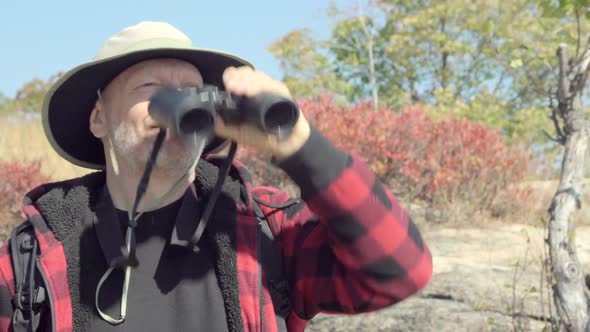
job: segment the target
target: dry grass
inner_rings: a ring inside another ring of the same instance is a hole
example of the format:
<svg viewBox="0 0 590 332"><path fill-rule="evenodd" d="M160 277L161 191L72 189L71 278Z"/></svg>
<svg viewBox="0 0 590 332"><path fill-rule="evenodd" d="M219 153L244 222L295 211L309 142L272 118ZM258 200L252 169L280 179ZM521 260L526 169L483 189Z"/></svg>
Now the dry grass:
<svg viewBox="0 0 590 332"><path fill-rule="evenodd" d="M19 161L42 160L42 171L53 180L61 180L78 176L91 172L88 169L77 167L61 158L51 147L47 141L40 120L31 120L29 121L0 119L0 160L9 161Z"/></svg>
<svg viewBox="0 0 590 332"><path fill-rule="evenodd" d="M549 208L552 199L556 192L558 185L558 180L549 180L547 181L531 181L524 184L530 186L533 190L533 195L529 201L528 205L537 207L537 211L541 209L545 218L547 217L547 209ZM581 209L575 210L572 216L573 221L578 225L590 225L590 179L586 178L583 184L582 204Z"/></svg>
<svg viewBox="0 0 590 332"><path fill-rule="evenodd" d="M491 210L477 211L472 203L458 200L448 202L444 205L435 206L420 202L403 202L404 206L408 209L414 221L421 227L462 228L466 226L482 227L488 225L514 224L541 227L548 221L548 209L557 190L558 180L536 180L534 181L525 181L509 187L508 195L500 194L494 201ZM576 226L590 225L590 178L587 178L584 183L581 209L574 211L571 217Z"/></svg>

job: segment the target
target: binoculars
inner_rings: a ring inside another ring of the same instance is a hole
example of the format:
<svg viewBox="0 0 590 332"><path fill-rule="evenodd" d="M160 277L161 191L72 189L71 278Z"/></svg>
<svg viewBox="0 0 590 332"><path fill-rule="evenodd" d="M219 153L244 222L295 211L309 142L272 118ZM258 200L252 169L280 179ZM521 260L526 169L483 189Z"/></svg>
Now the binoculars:
<svg viewBox="0 0 590 332"><path fill-rule="evenodd" d="M292 100L276 94L262 93L251 98L232 95L211 85L207 85L198 88L192 87L180 89L170 86L163 86L151 99L148 108L148 112L160 126L168 129L178 136L196 134L213 139L216 115L220 116L226 124L234 124L249 123L258 127L263 131L282 139L289 136L299 117L299 110L297 106Z"/></svg>

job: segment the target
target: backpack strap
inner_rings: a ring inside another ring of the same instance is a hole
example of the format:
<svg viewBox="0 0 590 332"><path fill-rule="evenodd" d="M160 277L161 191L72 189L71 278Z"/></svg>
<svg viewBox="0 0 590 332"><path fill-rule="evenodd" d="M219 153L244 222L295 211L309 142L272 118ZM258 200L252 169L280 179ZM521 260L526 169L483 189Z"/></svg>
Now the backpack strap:
<svg viewBox="0 0 590 332"><path fill-rule="evenodd" d="M282 257L273 235L266 217L258 204L253 204L254 211L260 223L263 236L261 240L261 263L267 276L268 285L274 309L279 332L287 332L286 320L292 309L289 296L290 295L289 284L285 277L283 272Z"/></svg>
<svg viewBox="0 0 590 332"><path fill-rule="evenodd" d="M14 332L28 332L37 330L41 321L41 315L45 308L47 303L46 298L46 290L41 276L37 267L37 260L39 253L38 243L31 224L28 220L13 230L10 237L10 251L15 278L15 295L13 299L13 304L14 310L12 320L12 324Z"/></svg>

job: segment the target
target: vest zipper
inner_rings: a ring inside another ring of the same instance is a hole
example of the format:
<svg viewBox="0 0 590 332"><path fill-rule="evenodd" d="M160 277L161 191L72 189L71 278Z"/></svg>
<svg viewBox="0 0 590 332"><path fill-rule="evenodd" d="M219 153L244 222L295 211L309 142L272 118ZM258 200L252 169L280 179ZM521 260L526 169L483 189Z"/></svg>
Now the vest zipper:
<svg viewBox="0 0 590 332"><path fill-rule="evenodd" d="M54 332L56 331L56 323L54 305L52 296L48 280L43 269L42 268L40 264L40 257L37 257L35 264L42 278L45 285L46 295L47 299L49 302L49 308L51 315L51 331Z"/></svg>

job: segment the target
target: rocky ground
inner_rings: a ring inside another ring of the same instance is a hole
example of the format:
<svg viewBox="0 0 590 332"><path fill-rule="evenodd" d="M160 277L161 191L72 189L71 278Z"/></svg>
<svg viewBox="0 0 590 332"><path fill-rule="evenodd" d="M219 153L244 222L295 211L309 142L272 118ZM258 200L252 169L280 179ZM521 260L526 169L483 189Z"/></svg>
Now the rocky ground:
<svg viewBox="0 0 590 332"><path fill-rule="evenodd" d="M381 332L408 331L542 331L547 324L540 319L549 316L547 285L542 274L544 228L527 225L496 224L473 227L453 227L431 226L421 230L433 254L434 262L434 274L431 282L421 293L388 309L373 313L354 316L337 316L321 315L313 319L306 330L314 332L343 331L377 331ZM578 254L586 272L590 272L590 228L588 224L578 226L576 233Z"/></svg>

